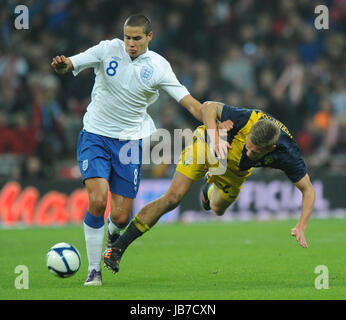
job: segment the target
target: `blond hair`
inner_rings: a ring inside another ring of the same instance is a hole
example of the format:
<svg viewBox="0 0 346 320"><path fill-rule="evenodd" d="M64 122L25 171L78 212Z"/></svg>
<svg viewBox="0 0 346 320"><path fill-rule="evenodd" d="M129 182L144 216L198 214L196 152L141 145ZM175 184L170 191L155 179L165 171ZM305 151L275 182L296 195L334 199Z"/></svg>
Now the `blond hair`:
<svg viewBox="0 0 346 320"><path fill-rule="evenodd" d="M279 139L280 133L280 128L273 122L267 119L263 119L258 121L252 126L250 130L249 137L252 143L256 146L260 148L267 148L271 147L276 144L278 139Z"/></svg>

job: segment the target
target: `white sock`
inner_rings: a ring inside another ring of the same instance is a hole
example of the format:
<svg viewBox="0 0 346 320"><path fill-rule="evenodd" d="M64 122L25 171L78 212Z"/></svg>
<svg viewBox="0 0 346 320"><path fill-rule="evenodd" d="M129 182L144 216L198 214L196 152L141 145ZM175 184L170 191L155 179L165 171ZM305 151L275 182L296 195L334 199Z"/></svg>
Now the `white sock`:
<svg viewBox="0 0 346 320"><path fill-rule="evenodd" d="M113 221L111 217L111 214L109 214L108 221L109 222L108 225L108 230L111 235L122 230L122 229L117 226Z"/></svg>
<svg viewBox="0 0 346 320"><path fill-rule="evenodd" d="M89 226L85 223L84 224L84 230L87 252L88 259L89 265L88 269L89 273L93 268L97 271L101 271L101 256L103 247L104 235L104 231L105 229L104 224L102 227L98 228L94 228Z"/></svg>

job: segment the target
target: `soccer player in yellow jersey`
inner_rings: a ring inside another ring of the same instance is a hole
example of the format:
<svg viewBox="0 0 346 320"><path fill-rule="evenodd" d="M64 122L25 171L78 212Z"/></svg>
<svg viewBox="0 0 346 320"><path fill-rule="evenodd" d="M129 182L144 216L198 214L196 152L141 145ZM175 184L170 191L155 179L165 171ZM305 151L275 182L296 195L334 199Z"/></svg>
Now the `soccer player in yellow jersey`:
<svg viewBox="0 0 346 320"><path fill-rule="evenodd" d="M105 251L104 258L105 266L118 273L120 260L124 252L130 243L154 226L163 214L177 207L194 182L211 173L202 189L201 200L204 208L213 210L215 214L222 215L225 211L237 198L244 182L251 174L254 167L269 167L283 170L286 175L302 193L302 206L300 219L295 227L291 230L291 234L303 248L308 248L304 233L315 202L315 191L312 185L303 160L300 155L298 146L286 126L261 110L233 107L217 102L205 102L202 109L204 125L198 127L195 131L192 141L183 151L170 186L163 196L148 204L136 215L124 234L118 238L113 247ZM221 159L227 159L224 163Z"/></svg>

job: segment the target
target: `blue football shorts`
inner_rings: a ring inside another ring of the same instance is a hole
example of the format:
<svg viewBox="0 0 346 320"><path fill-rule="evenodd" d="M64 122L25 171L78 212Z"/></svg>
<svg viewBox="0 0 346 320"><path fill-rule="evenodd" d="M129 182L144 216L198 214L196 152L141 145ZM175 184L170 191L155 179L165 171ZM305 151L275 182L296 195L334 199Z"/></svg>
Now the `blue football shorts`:
<svg viewBox="0 0 346 320"><path fill-rule="evenodd" d="M131 198L135 198L137 194L140 182L142 155L142 139L138 140L122 140L107 137L82 130L79 135L77 146L77 157L84 184L86 179L98 177L104 178L109 182L110 192L119 195Z"/></svg>

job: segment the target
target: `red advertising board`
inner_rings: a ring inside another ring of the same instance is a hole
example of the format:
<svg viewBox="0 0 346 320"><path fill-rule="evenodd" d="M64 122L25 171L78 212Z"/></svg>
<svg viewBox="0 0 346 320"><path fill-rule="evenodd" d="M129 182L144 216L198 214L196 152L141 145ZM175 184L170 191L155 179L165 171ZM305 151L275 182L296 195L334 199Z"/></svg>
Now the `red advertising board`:
<svg viewBox="0 0 346 320"><path fill-rule="evenodd" d="M37 188L33 186L22 188L20 184L16 182L7 182L0 191L0 218L3 225L10 226L16 225L19 221L28 226L34 225L39 225L46 226L56 224L63 225L69 223L80 223L84 218L88 205L88 195L86 189L76 189L69 195L56 191L49 191L41 197ZM109 204L105 212L109 214Z"/></svg>

